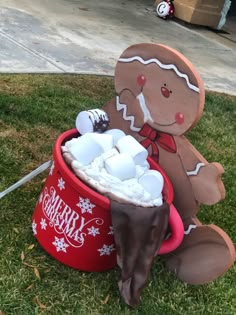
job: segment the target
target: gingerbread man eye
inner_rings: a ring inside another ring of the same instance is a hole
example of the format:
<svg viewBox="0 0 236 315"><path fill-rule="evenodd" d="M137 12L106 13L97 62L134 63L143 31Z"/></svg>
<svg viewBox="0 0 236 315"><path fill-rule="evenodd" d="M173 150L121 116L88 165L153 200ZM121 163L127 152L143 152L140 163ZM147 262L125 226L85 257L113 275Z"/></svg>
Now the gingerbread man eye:
<svg viewBox="0 0 236 315"><path fill-rule="evenodd" d="M169 94L172 94L172 90L168 91L171 93Z"/></svg>

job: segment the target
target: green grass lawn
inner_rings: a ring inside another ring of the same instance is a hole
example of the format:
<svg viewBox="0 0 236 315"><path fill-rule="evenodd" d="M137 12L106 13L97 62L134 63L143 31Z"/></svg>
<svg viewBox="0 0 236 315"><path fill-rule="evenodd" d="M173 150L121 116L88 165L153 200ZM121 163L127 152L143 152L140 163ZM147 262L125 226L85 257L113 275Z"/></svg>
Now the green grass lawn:
<svg viewBox="0 0 236 315"><path fill-rule="evenodd" d="M149 283L142 293L142 301L139 308L133 312L123 304L119 296L117 284L120 274L119 269L101 273L86 273L77 271L63 265L51 258L38 244L31 231L31 216L43 185L46 172L29 183L0 200L0 313L21 315L34 314L87 314L152 314L158 315L193 314L236 315L236 264L225 275L210 284L202 286L190 286L179 281L165 268L164 257L157 259L153 265ZM114 95L113 80L108 78L86 76L32 75L0 75L0 190L3 190L42 163L50 159L53 145L57 136L65 130L73 128L76 116L79 111L100 106ZM202 207L198 217L205 223L214 223L224 229L236 243L236 138L236 98L207 93L205 110L202 119L188 137L209 162L218 161L225 167L225 173L223 177L228 197L222 202L212 207Z"/></svg>

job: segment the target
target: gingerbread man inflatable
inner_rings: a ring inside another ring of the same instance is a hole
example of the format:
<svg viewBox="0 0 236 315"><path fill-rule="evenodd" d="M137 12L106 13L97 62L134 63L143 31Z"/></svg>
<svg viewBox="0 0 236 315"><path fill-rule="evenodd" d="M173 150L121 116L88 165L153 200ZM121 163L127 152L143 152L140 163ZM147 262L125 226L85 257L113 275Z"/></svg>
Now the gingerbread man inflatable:
<svg viewBox="0 0 236 315"><path fill-rule="evenodd" d="M234 262L236 257L234 245L226 233L216 225L203 225L196 217L199 210L200 204L212 205L225 198L225 190L221 178L223 167L218 163L208 163L183 135L196 125L203 111L205 96L202 79L192 64L181 54L175 50L163 45L142 43L130 47L123 52L117 63L115 71L115 87L117 96L102 107L110 117L110 129L117 128L134 137L148 150L149 154L164 170L171 180L174 190L174 204L179 213L184 224L185 232L184 240L176 250L168 255L166 263L168 268L175 273L178 278L190 284L203 284L215 279L229 269Z"/></svg>

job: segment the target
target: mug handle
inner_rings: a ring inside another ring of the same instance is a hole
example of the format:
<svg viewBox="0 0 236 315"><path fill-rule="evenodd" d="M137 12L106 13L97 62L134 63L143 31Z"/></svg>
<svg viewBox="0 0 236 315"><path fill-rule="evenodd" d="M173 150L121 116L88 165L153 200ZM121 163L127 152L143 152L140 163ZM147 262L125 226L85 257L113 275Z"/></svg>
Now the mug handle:
<svg viewBox="0 0 236 315"><path fill-rule="evenodd" d="M184 228L182 220L178 212L172 203L170 206L170 213L168 223L170 227L171 231L171 234L169 238L163 242L157 254L160 255L166 254L171 252L175 250L181 243L183 239L184 235Z"/></svg>

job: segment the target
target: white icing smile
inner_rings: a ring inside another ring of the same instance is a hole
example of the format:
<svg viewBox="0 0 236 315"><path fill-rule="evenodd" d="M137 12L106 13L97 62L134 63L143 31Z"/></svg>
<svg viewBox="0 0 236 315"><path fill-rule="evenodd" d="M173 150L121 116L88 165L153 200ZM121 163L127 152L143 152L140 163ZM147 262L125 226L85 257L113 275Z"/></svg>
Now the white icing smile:
<svg viewBox="0 0 236 315"><path fill-rule="evenodd" d="M137 96L138 102L139 100L140 109L142 110L144 117L144 121L145 123L149 121L149 122L153 122L153 120L149 111L147 107L143 93L141 93Z"/></svg>

